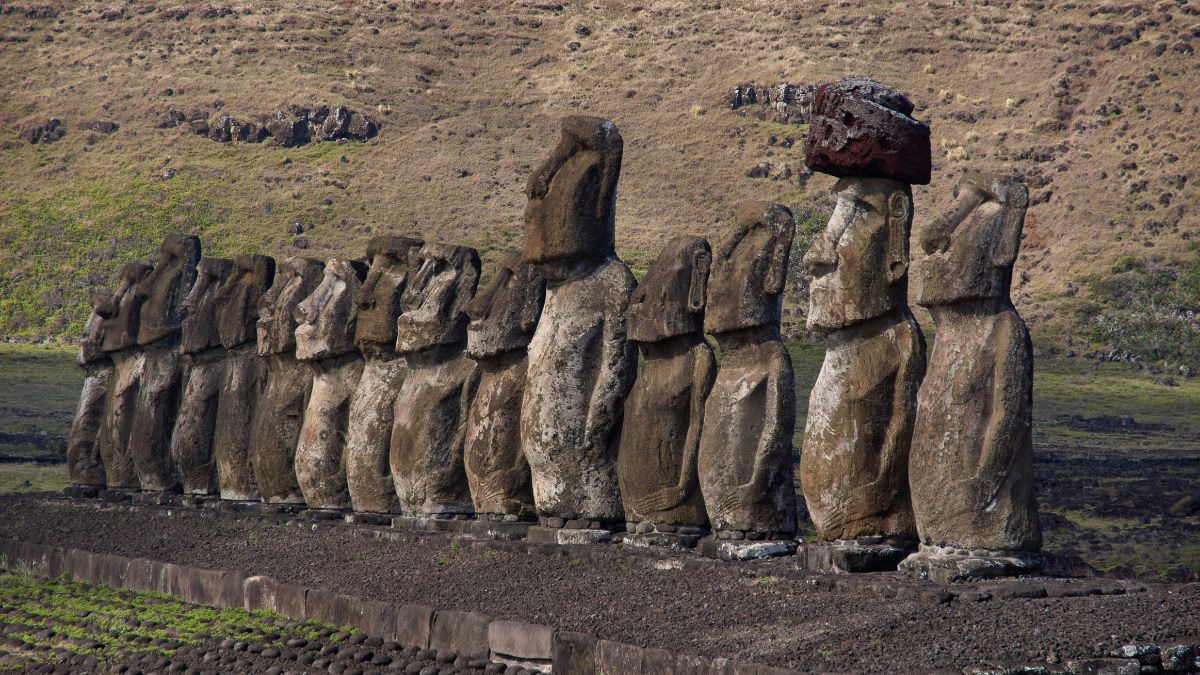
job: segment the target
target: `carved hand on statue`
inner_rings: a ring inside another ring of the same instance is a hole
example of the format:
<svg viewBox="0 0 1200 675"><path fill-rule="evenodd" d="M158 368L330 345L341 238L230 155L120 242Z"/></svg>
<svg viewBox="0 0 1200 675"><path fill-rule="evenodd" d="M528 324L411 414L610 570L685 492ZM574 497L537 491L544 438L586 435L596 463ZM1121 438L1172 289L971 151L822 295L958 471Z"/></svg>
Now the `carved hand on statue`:
<svg viewBox="0 0 1200 675"><path fill-rule="evenodd" d="M645 496L634 505L638 512L642 513L667 511L680 505L689 496L686 488L679 486L669 486L658 490Z"/></svg>

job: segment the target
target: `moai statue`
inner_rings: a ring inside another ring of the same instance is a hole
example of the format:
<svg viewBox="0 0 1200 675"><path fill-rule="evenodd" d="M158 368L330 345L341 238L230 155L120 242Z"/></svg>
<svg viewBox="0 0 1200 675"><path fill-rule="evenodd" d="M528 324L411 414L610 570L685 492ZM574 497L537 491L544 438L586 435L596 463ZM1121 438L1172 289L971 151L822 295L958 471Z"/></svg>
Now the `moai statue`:
<svg viewBox="0 0 1200 675"><path fill-rule="evenodd" d="M1005 176L967 173L959 182L952 207L919 233L919 242L926 255L913 264L916 302L929 310L936 327L936 337L925 379L918 394L909 479L921 551L902 562L901 569L921 577L948 580L1029 573L1040 568L1041 534L1034 488L1032 460L1032 392L1033 358L1029 333L1008 296L1028 201L1027 189L1019 180Z"/></svg>
<svg viewBox="0 0 1200 675"><path fill-rule="evenodd" d="M148 491L166 491L178 489L179 481L170 457L171 437L180 401L183 369L179 348L182 325L181 307L196 278L202 244L197 236L169 235L162 243L152 271L138 286L137 292L144 297L139 316L138 342L144 353L144 369L139 387L138 400L130 433L129 450L139 477L141 489Z"/></svg>
<svg viewBox="0 0 1200 675"><path fill-rule="evenodd" d="M400 302L410 277L419 265L418 255L423 244L422 240L401 236L380 236L372 239L367 250L370 269L366 280L355 295L356 324L354 341L365 360L363 372L351 401L346 457L346 478L353 509L358 514L393 514L398 508L390 464L391 435L394 421L396 398L406 371L405 360L395 353L397 319L400 313Z"/></svg>
<svg viewBox="0 0 1200 675"><path fill-rule="evenodd" d="M466 307L471 320L467 330L467 355L478 364L480 381L467 417L464 462L475 512L482 518L517 520L535 515L530 470L521 448L520 437L521 407L527 373L527 347L538 322L545 296L545 283L533 266L522 263L519 254L512 253L499 258L491 282Z"/></svg>
<svg viewBox="0 0 1200 675"><path fill-rule="evenodd" d="M103 308L111 301L109 293L97 292L92 297L92 311L85 325L83 335L80 341L76 362L85 373L84 383L77 409L72 421L67 450L68 475L71 485L76 488L91 487L103 487L105 483L104 465L101 458L99 434L101 430L110 387L115 368L111 356L103 351ZM82 492L76 491L76 496L81 496Z"/></svg>
<svg viewBox="0 0 1200 675"><path fill-rule="evenodd" d="M737 557L789 553L795 548L796 511L792 446L795 418L794 372L780 333L782 298L794 232L793 216L787 208L773 202L747 202L737 207L734 232L716 253L710 278L704 329L715 337L722 355L710 395L705 404L698 462L700 485L719 555ZM758 548L763 539L772 542L768 548Z"/></svg>
<svg viewBox="0 0 1200 675"><path fill-rule="evenodd" d="M217 474L213 454L213 446L220 392L225 373L226 351L220 341L217 316L217 294L234 267L231 260L219 258L201 258L197 278L182 306L183 321L181 349L186 366L186 383L171 439L171 456L179 476L183 492L189 495L211 495L217 492Z"/></svg>
<svg viewBox="0 0 1200 675"><path fill-rule="evenodd" d="M218 291L216 313L220 340L227 353L224 377L219 395L216 429L214 434L213 455L216 465L221 499L245 501L258 500L259 494L251 460L251 431L256 406L265 392L267 375L264 360L257 355L256 330L260 300L272 284L276 262L269 256L242 254L235 257L232 271Z"/></svg>
<svg viewBox="0 0 1200 675"><path fill-rule="evenodd" d="M396 397L390 452L391 470L402 513L412 516L473 514L463 458L466 417L479 380L475 363L464 354L468 319L466 308L473 298L479 277L480 259L474 248L427 242L419 252L419 264L402 296L395 352L406 360L407 371Z"/></svg>
<svg viewBox="0 0 1200 675"><path fill-rule="evenodd" d="M636 380L624 406L624 418L618 456L618 475L628 532L647 535L647 542L669 544L683 536L696 539L707 529L709 522L700 486L698 459L705 404L717 373L713 351L703 336L708 278L712 261L711 248L705 238L682 236L670 241L638 285L626 314L629 340L640 347L642 358Z"/></svg>
<svg viewBox="0 0 1200 675"><path fill-rule="evenodd" d="M304 503L295 474L294 458L313 377L311 369L297 360L295 335L297 307L322 281L324 262L317 260L293 256L285 259L277 269L273 284L259 302L259 317L257 323L257 353L267 362L267 389L256 407L251 432L251 461L260 497L267 503Z"/></svg>
<svg viewBox="0 0 1200 675"><path fill-rule="evenodd" d="M137 343L140 308L144 298L136 292L138 285L152 271L149 265L130 262L120 269L118 287L109 301L96 309L102 318L102 351L110 355L115 365L99 437L101 459L104 466L107 487L119 489L135 489L139 487L138 476L129 452L129 439L138 399L138 391L144 367L144 352Z"/></svg>
<svg viewBox="0 0 1200 675"><path fill-rule="evenodd" d="M616 460L624 400L636 374L636 355L626 338L625 314L635 282L627 266L615 256L615 208L623 145L617 126L596 117L572 116L563 119L561 140L548 159L529 179L527 190L529 199L525 214L524 261L534 265L548 284L543 312L528 348L528 373L521 414L521 442L531 469L534 499L543 526L590 530L587 537L561 532L553 535L560 542L604 539L624 518L617 477Z"/></svg>
<svg viewBox="0 0 1200 675"><path fill-rule="evenodd" d="M910 117L914 106L899 92L862 77L821 85L816 92L806 160L811 169L842 177L833 187L837 202L829 222L802 261L812 276L807 326L824 335L827 349L822 369L811 393L800 468L802 486L812 520L821 539L865 553L871 563L843 563L858 572L893 568L911 547L916 535L908 487L908 462L916 393L926 366L923 336L907 304L908 240L912 217L912 184L930 181L929 126Z"/></svg>
<svg viewBox="0 0 1200 675"><path fill-rule="evenodd" d="M342 510L350 508L350 498L346 482L345 455L351 398L359 382L363 368L363 357L354 344L356 317L354 309L354 299L368 273L367 263L355 260L332 259L326 262L322 282L298 307L298 326L295 332L296 357L310 368L313 374L312 391L305 411L295 458L296 479L309 509Z"/></svg>

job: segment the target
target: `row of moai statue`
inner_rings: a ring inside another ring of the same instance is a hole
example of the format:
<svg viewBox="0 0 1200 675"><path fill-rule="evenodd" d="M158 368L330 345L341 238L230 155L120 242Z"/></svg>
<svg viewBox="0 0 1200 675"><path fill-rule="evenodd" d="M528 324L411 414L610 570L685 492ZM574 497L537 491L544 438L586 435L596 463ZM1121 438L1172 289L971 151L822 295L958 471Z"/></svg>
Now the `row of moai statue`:
<svg viewBox="0 0 1200 675"><path fill-rule="evenodd" d="M781 306L794 230L792 214L780 204L755 202L739 205L731 233L715 252L702 236L670 239L639 285L615 252L615 205L624 142L614 124L596 117L566 117L560 143L528 182L523 253L500 258L489 283L477 293L481 261L475 249L398 236L375 237L362 260L288 258L278 266L270 257L202 258L196 237L168 236L154 265L126 264L114 294L97 297L79 353L87 376L68 451L72 483L286 503L367 513L525 520L538 515L543 526L650 533L714 533L714 540L795 541L797 506L793 453L795 398L792 364L780 334ZM925 254L913 269L917 302L930 309L938 336L927 364L923 336L908 306L909 242L913 210L911 185L930 182L929 126L912 118L913 105L899 92L864 78L848 78L817 90L807 151L809 167L838 177L836 211L802 262L813 276L808 324L828 339L826 359L811 397L798 473L812 521L825 542L920 544L923 556L991 556L1039 550L1040 540L1031 469L1031 355L1028 335L1008 296L1027 200L1024 186L1012 178L964 175L953 208L917 234Z"/></svg>

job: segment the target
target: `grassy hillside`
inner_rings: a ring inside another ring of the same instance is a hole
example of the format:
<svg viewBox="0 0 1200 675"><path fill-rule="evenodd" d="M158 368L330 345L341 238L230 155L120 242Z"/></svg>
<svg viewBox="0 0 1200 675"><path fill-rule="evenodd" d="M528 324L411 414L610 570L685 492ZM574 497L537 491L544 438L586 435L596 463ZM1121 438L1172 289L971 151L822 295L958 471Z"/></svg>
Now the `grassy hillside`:
<svg viewBox="0 0 1200 675"><path fill-rule="evenodd" d="M679 2L218 2L67 2L43 0L0 5L0 250L0 336L71 335L80 330L89 288L105 284L123 260L148 256L164 233L200 233L209 253L360 255L373 232L407 232L476 246L486 257L520 244L523 181L555 141L558 118L578 112L608 116L627 139L618 215L618 251L637 268L649 264L665 235L685 232L722 238L737 200L767 198L819 213L827 208L828 177L801 178L803 126L757 120L754 109L729 110L727 93L740 82L809 84L853 73L869 74L909 93L933 128L934 183L916 191L918 225L947 204L957 175L966 168L1019 172L1034 194L1013 293L1039 339L1075 345L1091 334L1070 304L1090 290L1086 279L1126 256L1192 257L1185 244L1197 231L1197 105L1190 94L1199 83L1194 50L1200 6L1193 0L1150 3L940 2L915 4L854 1L835 3ZM367 143L323 143L285 150L269 144L223 144L156 122L169 110L249 118L290 105L344 104L381 120L381 134ZM50 145L21 141L18 132L51 117L64 121L66 137ZM789 179L749 178L744 173L762 161L794 170ZM85 128L97 119L120 124L111 136Z"/></svg>

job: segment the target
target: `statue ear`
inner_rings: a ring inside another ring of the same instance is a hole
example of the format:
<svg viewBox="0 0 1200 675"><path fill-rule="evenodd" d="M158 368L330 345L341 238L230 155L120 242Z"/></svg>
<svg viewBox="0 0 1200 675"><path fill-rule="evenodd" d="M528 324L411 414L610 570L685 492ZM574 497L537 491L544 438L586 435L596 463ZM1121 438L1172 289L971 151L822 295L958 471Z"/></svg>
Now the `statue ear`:
<svg viewBox="0 0 1200 675"><path fill-rule="evenodd" d="M698 250L693 253L691 263L691 271L687 304L688 311L694 314L698 314L704 310L706 299L707 283L711 265L712 257L710 252L705 250Z"/></svg>
<svg viewBox="0 0 1200 675"><path fill-rule="evenodd" d="M999 230L992 256L992 266L998 268L1011 267L1015 262L1018 252L1024 219L1028 204L1028 192L1026 186L1022 183L1014 181L1007 188L1000 219Z"/></svg>
<svg viewBox="0 0 1200 675"><path fill-rule="evenodd" d="M909 197L901 191L897 191L890 194L887 201L887 217L889 234L886 259L887 268L886 272L889 285L893 284L905 276L908 265L908 244L909 226L911 222L911 205Z"/></svg>
<svg viewBox="0 0 1200 675"><path fill-rule="evenodd" d="M539 274L527 274L525 281L524 301L520 316L520 328L523 333L531 333L537 325L543 307L546 284Z"/></svg>
<svg viewBox="0 0 1200 675"><path fill-rule="evenodd" d="M776 230L772 243L768 270L764 280L764 293L768 295L777 295L783 291L787 272L788 260L794 235L794 224L789 213L787 223Z"/></svg>

